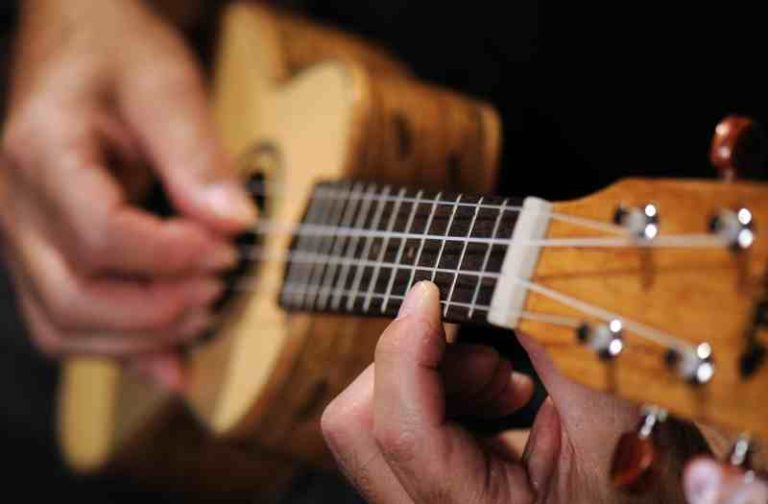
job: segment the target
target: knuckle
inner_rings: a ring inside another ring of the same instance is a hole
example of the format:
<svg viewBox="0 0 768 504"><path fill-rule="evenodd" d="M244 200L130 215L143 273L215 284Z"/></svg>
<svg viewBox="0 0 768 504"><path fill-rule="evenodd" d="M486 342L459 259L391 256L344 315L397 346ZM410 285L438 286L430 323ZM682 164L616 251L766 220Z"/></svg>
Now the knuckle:
<svg viewBox="0 0 768 504"><path fill-rule="evenodd" d="M136 76L138 87L146 91L174 97L186 96L191 93L196 92L202 88L202 80L200 72L194 63L185 60L183 61L173 60L162 68L155 72L142 72Z"/></svg>
<svg viewBox="0 0 768 504"><path fill-rule="evenodd" d="M339 403L340 399L336 398L328 404L321 415L320 424L323 435L329 443L336 444L343 433L347 428L344 416L341 413Z"/></svg>
<svg viewBox="0 0 768 504"><path fill-rule="evenodd" d="M157 256L162 258L160 262L162 263L164 268L172 272L183 272L191 268L194 264L194 260L198 253L199 248L192 247L185 243L176 243L172 242L164 245L162 249L157 251Z"/></svg>
<svg viewBox="0 0 768 504"><path fill-rule="evenodd" d="M445 344L441 330L428 321L420 319L412 320L406 319L396 320L386 329L377 343L375 350L375 359L386 361L401 361L408 356L421 355L430 360L439 359Z"/></svg>
<svg viewBox="0 0 768 504"><path fill-rule="evenodd" d="M62 329L69 329L76 328L80 321L77 315L77 308L76 293L68 291L67 289L62 289L55 292L44 292L41 298L44 309L53 323L53 324Z"/></svg>
<svg viewBox="0 0 768 504"><path fill-rule="evenodd" d="M147 293L146 299L145 324L147 330L168 331L172 329L183 315L187 307L185 299L181 293L163 289L158 289L153 292Z"/></svg>
<svg viewBox="0 0 768 504"><path fill-rule="evenodd" d="M504 359L499 359L495 367L492 372L486 375L482 381L478 384L478 388L475 392L477 401L483 403L494 403L508 391L512 371L512 367L508 360Z"/></svg>
<svg viewBox="0 0 768 504"><path fill-rule="evenodd" d="M414 459L419 443L416 435L410 430L401 425L391 426L382 426L375 424L373 432L376 444L388 459L396 463L407 463Z"/></svg>
<svg viewBox="0 0 768 504"><path fill-rule="evenodd" d="M341 396L337 397L326 407L321 416L321 430L325 438L335 445L341 444L347 437L355 428L353 416L349 414L350 409Z"/></svg>
<svg viewBox="0 0 768 504"><path fill-rule="evenodd" d="M58 336L52 335L33 335L33 342L42 355L50 359L58 359L64 356L64 351L62 339Z"/></svg>
<svg viewBox="0 0 768 504"><path fill-rule="evenodd" d="M74 246L78 269L86 273L94 273L104 268L108 265L110 258L108 238L95 227L89 229L84 227L75 227L72 232L72 236L75 241Z"/></svg>
<svg viewBox="0 0 768 504"><path fill-rule="evenodd" d="M409 331L404 330L403 321L399 320L394 320L387 328L379 339L375 349L375 360L385 359L392 355L399 355L405 348L407 344L406 340L409 335Z"/></svg>
<svg viewBox="0 0 768 504"><path fill-rule="evenodd" d="M10 161L9 167L20 169L27 167L37 151L35 147L37 140L46 136L42 131L51 131L52 124L57 122L59 115L46 103L41 100L30 100L11 110L5 123L2 134L2 151L6 159Z"/></svg>
<svg viewBox="0 0 768 504"><path fill-rule="evenodd" d="M58 359L64 355L63 339L58 333L51 329L33 328L30 332L32 343L45 357L52 359Z"/></svg>

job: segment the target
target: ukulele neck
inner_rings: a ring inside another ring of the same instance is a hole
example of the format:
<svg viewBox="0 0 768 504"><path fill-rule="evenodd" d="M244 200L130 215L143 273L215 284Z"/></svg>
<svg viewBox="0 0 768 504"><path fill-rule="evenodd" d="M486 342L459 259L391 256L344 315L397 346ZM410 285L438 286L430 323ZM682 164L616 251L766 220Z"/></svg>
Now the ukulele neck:
<svg viewBox="0 0 768 504"><path fill-rule="evenodd" d="M530 237L545 230L547 202L533 198L521 199L443 193L358 182L343 181L317 184L292 244L280 299L282 306L288 310L336 312L368 316L395 316L409 288L420 280L430 280L440 288L444 320L449 322L500 323L509 326L510 318L522 309L523 296L515 309L514 301L521 288L506 279L508 272L530 276L538 251L531 247L513 245L523 234Z"/></svg>

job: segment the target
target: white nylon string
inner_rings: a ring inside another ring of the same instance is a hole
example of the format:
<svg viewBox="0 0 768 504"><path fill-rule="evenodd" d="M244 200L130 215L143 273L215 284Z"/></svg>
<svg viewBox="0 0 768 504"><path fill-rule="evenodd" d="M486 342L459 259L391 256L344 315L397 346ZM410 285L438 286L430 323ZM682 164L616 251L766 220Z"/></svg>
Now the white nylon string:
<svg viewBox="0 0 768 504"><path fill-rule="evenodd" d="M591 304L542 285L518 278L514 280L529 291L538 293L576 310L598 319L608 322L612 320L620 320L623 327L647 340L654 342L669 349L683 350L690 349L695 349L695 346L670 334L645 325L639 322L626 318L619 314Z"/></svg>
<svg viewBox="0 0 768 504"><path fill-rule="evenodd" d="M466 308L470 319L476 310L489 310L489 306L476 304L482 278L497 279L501 274L485 272L493 245L510 245L511 238L496 238L502 216L507 212L520 212L523 207L507 205L507 199L499 205L485 204L482 197L476 203L461 201L461 195L454 200L441 200L442 192L432 198L423 198L421 190L414 196L405 196L404 189L392 194L387 186L379 193L372 184L363 193L357 183L354 190L319 186L313 193L312 200L341 198L364 209L366 216L370 205L376 210L370 229L363 229L360 216L352 226L348 218L339 226L305 223L293 224L262 220L250 231L257 235L294 235L315 240L325 237L347 238L347 253L343 255L301 251L269 254L259 246L243 248L246 259L257 261L289 261L295 264L322 264L341 268L346 280L351 268L357 268L351 290L323 284L299 285L288 283L282 287L283 294L293 298L332 299L332 308L338 309L342 296L349 296L345 307L351 311L356 300L362 298L365 308L369 307L372 299L383 299L381 311L386 311L389 301L403 300L404 296L391 293L395 275L391 273L387 294L374 293L375 281L371 281L365 293L358 292L364 267L373 267L376 280L382 268L410 270L409 286L419 270L431 272L432 281L437 273L453 274L452 292L459 274L478 277L477 285L471 303L451 301L451 296L441 301L446 315L450 306ZM523 242L526 246L570 248L700 248L725 249L729 243L720 236L704 234L661 235L651 240L637 239L623 226L592 219L550 211L549 219L610 234L615 236L590 236L570 238L547 238ZM422 203L431 207L425 229L429 230L438 205L448 205L452 207L447 228L449 231L458 207L474 208L471 230L481 208L498 210L492 234L488 238L461 236L438 235L410 232L416 209ZM514 279L528 290L542 295L595 319L604 321L619 320L626 329L642 338L668 348L679 350L695 349L695 346L672 335L539 284L522 279ZM463 271L439 268L439 257L448 241L463 243L462 256L469 243L488 244L481 271ZM574 328L578 327L585 321L579 318L540 312L520 311L520 318ZM418 266L426 240L441 241L440 253L434 267ZM368 257L373 240L381 238L384 244L379 251L377 260L353 258L359 240L364 239L364 257ZM394 231L394 217L403 203L413 203L405 231ZM399 264L408 239L418 239L420 244L413 264ZM383 262L388 242L393 239L401 239L395 262ZM386 230L377 229L387 202L392 202L396 208L387 220ZM269 190L251 190L253 194L265 196L286 192L284 187L270 186ZM255 290L246 283L251 278L244 278L236 289L242 291Z"/></svg>
<svg viewBox="0 0 768 504"><path fill-rule="evenodd" d="M555 325L563 326L576 329L583 323L582 319L555 314L527 311L519 311L520 318L539 321ZM488 310L490 305L473 305L466 303L451 301L441 300L440 304L459 307L468 309L473 308L477 310ZM283 287L290 295L302 295L307 292L307 287L291 285ZM343 296L356 296L359 298L364 294L344 289L334 289L335 292ZM401 295L390 294L389 298L393 300L400 301L404 300L405 296ZM375 299L384 299L387 295L378 293L372 293L371 297Z"/></svg>
<svg viewBox="0 0 768 504"><path fill-rule="evenodd" d="M653 328L605 309L567 295L542 285L518 278L514 280L530 291L540 294L593 318L607 322L614 320L620 320L626 329L643 338L665 347L679 350L694 349L694 346L670 334ZM412 276L418 270L431 272L434 268L358 259L333 257L316 253L302 252L295 251L289 254L269 254L261 252L249 254L248 259L267 261L283 261L287 259L292 262L333 264L351 267L373 267L377 265L387 268L411 270ZM345 289L328 285L304 285L286 284L283 288L283 295L301 298L311 293L321 296L337 298L348 296L347 309L352 310L357 299L379 299L402 300L404 295L382 294L371 291L363 293L356 289ZM449 298L440 302L444 305L444 313L447 314L450 306L466 308L470 317L477 310L488 310L489 306L476 304L477 299L474 295L471 303L456 302ZM552 314L539 314L548 316L536 320L575 328L584 323L583 319ZM499 279L500 274L481 271L460 271L439 268L437 272L478 277L478 282L483 278ZM245 277L235 290L244 291L255 290L248 281L256 279ZM382 305L382 314L387 308ZM533 316L523 317L534 320Z"/></svg>
<svg viewBox="0 0 768 504"><path fill-rule="evenodd" d="M471 243L509 246L512 242L512 238L453 236L375 229L363 229L351 227L307 223L291 224L265 220L256 225L253 232L258 235L294 235L302 237L354 237L368 239L409 239L451 241L463 243ZM697 234L681 234L677 235L661 235L651 240L638 239L628 235L624 237L598 237L550 238L522 241L525 246L560 248L566 247L579 248L712 248L723 249L728 247L728 241L719 235Z"/></svg>

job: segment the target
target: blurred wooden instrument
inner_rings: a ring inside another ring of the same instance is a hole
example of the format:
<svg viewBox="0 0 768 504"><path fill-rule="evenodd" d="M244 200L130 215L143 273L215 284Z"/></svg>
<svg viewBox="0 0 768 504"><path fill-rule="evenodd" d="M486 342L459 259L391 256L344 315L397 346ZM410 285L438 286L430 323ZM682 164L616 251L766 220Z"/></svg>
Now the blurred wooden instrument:
<svg viewBox="0 0 768 504"><path fill-rule="evenodd" d="M237 445L237 452L324 465L329 457L319 432L319 418L324 406L370 362L375 341L413 282L428 278L441 288L445 321L494 325L522 331L544 343L562 373L591 387L686 418L763 436L768 435L768 403L763 396L768 380L764 359L768 303L765 268L768 263L768 184L753 182L627 179L579 200L555 203L532 197L518 199L491 196L500 148L500 121L490 105L421 83L388 54L357 39L260 6L233 5L224 18L215 85L216 117L224 140L262 210L261 223L241 240L244 263L232 278L232 288L214 339L187 352L191 379L185 400L195 417L215 436ZM65 366L60 399L60 440L67 459L78 470L91 471L140 450L139 438L161 444L168 408L178 408L178 402L124 373L115 362L77 358Z"/></svg>

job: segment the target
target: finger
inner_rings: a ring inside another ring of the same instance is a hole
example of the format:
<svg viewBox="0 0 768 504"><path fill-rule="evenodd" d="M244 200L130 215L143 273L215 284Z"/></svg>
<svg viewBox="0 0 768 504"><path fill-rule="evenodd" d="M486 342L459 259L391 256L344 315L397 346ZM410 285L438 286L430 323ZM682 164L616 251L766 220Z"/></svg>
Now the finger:
<svg viewBox="0 0 768 504"><path fill-rule="evenodd" d="M324 410L321 420L322 432L330 449L344 474L368 502L412 502L383 457L373 437L373 390L374 372L372 364Z"/></svg>
<svg viewBox="0 0 768 504"><path fill-rule="evenodd" d="M560 450L563 443L560 419L558 412L551 398L547 398L542 404L536 416L523 453L523 462L527 470L531 486L538 495L545 493L547 488L553 488L552 479L558 475L556 469L559 462L566 456L574 455L570 453L561 454Z"/></svg>
<svg viewBox="0 0 768 504"><path fill-rule="evenodd" d="M188 311L210 305L223 292L223 283L215 277L195 277L176 280L157 280L145 282L125 279L105 278L83 278L74 274L57 251L41 237L30 230L18 232L16 244L19 248L16 255L20 281L33 293L55 325L65 331L75 330L116 332L151 331L159 332L166 331L180 320Z"/></svg>
<svg viewBox="0 0 768 504"><path fill-rule="evenodd" d="M168 333L147 333L139 334L114 332L110 333L70 333L63 331L55 326L48 317L33 295L24 289L20 289L19 296L21 307L28 325L28 329L35 345L46 355L53 358L59 358L66 355L121 357L166 351L184 340L190 340L197 335L194 330L179 330L188 334L182 339L169 337Z"/></svg>
<svg viewBox="0 0 768 504"><path fill-rule="evenodd" d="M439 367L444 356L446 344L440 316L439 292L434 284L422 282L413 287L403 304L400 315L385 331L376 347L374 397L374 437L388 463L409 495L417 502L462 502L477 501L480 496L514 503L532 498L526 475L521 467L500 458L489 456L471 435L452 422L446 420L443 385Z"/></svg>
<svg viewBox="0 0 768 504"><path fill-rule="evenodd" d="M143 354L128 359L127 366L128 371L152 383L159 385L164 389L172 392L179 393L183 392L185 387L186 379L181 359L177 351L170 350Z"/></svg>
<svg viewBox="0 0 768 504"><path fill-rule="evenodd" d="M484 345L464 344L448 345L440 367L447 399L448 417L463 416L496 417L507 415L526 404L531 398L533 391L533 382L528 376L513 372L511 363L492 348Z"/></svg>
<svg viewBox="0 0 768 504"><path fill-rule="evenodd" d="M89 273L115 272L132 274L167 275L200 271L218 271L232 266L236 261L236 252L231 245L198 223L179 218L163 219L131 206L105 164L104 146L99 141L97 114L86 115L86 120L94 124L76 124L69 129L50 131L44 143L32 143L34 153L15 154L9 157L18 181L19 193L14 195L16 210L25 221L43 230L57 242L66 253L70 263Z"/></svg>
<svg viewBox="0 0 768 504"><path fill-rule="evenodd" d="M768 502L768 484L748 473L729 467L725 467L710 459L698 458L691 462L686 469L684 475L684 487L686 498L690 504L733 504L764 503Z"/></svg>
<svg viewBox="0 0 768 504"><path fill-rule="evenodd" d="M543 347L531 338L523 334L518 334L519 340L527 352L536 371L555 405L561 427L568 437L570 444L583 461L585 466L594 467L599 474L608 475L613 449L622 433L635 428L639 414L637 407L628 402L609 395L592 390L567 378L559 373ZM593 421L599 416L600 422Z"/></svg>
<svg viewBox="0 0 768 504"><path fill-rule="evenodd" d="M130 125L145 147L175 206L182 214L193 217L222 232L231 233L241 231L256 220L255 207L229 165L215 133L200 70L186 50L179 45L173 56L160 59L151 69L145 61L131 63L128 67L137 68L120 79L119 96L118 101Z"/></svg>

